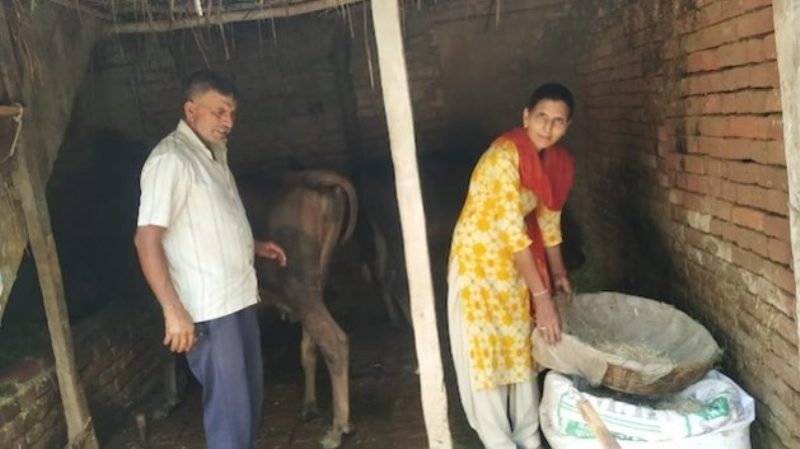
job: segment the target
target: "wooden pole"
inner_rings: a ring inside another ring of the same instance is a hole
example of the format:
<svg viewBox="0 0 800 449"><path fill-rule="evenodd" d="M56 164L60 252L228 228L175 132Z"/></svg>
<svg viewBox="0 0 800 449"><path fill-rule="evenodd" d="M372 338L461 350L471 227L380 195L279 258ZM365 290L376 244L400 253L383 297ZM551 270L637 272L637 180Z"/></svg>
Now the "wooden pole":
<svg viewBox="0 0 800 449"><path fill-rule="evenodd" d="M438 336L424 214L416 156L415 135L399 14L398 0L373 0L371 4L377 47L381 83L395 173L396 187L404 244L404 250L409 286L416 351L419 365L422 405L430 449L450 449L452 444L447 415L447 397L444 383Z"/></svg>
<svg viewBox="0 0 800 449"><path fill-rule="evenodd" d="M335 8L340 8L350 4L357 3L364 0L311 0L304 2L277 6L253 7L245 10L216 12L215 10L209 11L203 16L197 16L180 19L174 21L168 20L113 24L111 31L118 34L167 32L181 29L225 24L226 23L261 20L280 17L287 17L304 14Z"/></svg>
<svg viewBox="0 0 800 449"><path fill-rule="evenodd" d="M577 406L580 413L589 428L595 436L602 449L621 449L619 444L609 431L601 417L588 400L578 393Z"/></svg>
<svg viewBox="0 0 800 449"><path fill-rule="evenodd" d="M18 106L10 106L0 105L0 117L14 116L18 115L21 108Z"/></svg>
<svg viewBox="0 0 800 449"><path fill-rule="evenodd" d="M775 36L782 102L782 113L784 143L788 178L790 231L796 289L796 318L798 335L800 336L800 46L800 0L773 0L773 11Z"/></svg>
<svg viewBox="0 0 800 449"><path fill-rule="evenodd" d="M13 172L12 179L20 199L31 248L37 269L54 357L57 376L67 427L68 445L70 449L95 449L99 447L92 421L76 367L72 337L65 300L62 277L45 196L45 185L35 180L47 178L33 176L31 168L35 157L25 150L25 136L35 135L28 125L17 143L16 166ZM7 26L0 26L0 59L4 65L1 85L5 87L7 96L12 99L19 99L21 103L33 104L33 101L26 102L23 79L19 75L18 64ZM7 19L4 5L0 3L0 24L5 24Z"/></svg>
<svg viewBox="0 0 800 449"><path fill-rule="evenodd" d="M108 21L113 21L114 19L112 15L103 12L96 9L80 3L79 1L71 0L49 0L52 2L59 5L70 8L75 9L82 13L84 13L97 18Z"/></svg>
<svg viewBox="0 0 800 449"><path fill-rule="evenodd" d="M12 178L20 197L27 227L30 243L38 274L54 356L58 382L67 426L69 448L95 449L99 447L74 358L74 348L65 299L62 276L45 196L45 187L37 184L32 177L22 141L19 141L17 167Z"/></svg>

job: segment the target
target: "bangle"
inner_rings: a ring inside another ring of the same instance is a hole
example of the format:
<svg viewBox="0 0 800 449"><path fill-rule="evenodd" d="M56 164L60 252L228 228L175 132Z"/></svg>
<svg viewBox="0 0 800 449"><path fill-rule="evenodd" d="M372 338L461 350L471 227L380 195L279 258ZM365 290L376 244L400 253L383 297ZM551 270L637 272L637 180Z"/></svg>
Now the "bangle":
<svg viewBox="0 0 800 449"><path fill-rule="evenodd" d="M546 294L549 294L549 290L546 288L542 290L537 292L533 292L532 295L533 297L537 297L542 296Z"/></svg>

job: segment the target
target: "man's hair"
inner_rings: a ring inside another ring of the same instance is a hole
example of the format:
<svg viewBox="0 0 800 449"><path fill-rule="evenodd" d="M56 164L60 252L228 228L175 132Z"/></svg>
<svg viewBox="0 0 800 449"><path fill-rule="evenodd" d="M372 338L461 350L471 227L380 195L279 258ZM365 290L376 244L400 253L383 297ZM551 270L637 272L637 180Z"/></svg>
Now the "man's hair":
<svg viewBox="0 0 800 449"><path fill-rule="evenodd" d="M222 77L216 73L210 70L200 70L189 76L184 85L184 102L189 101L202 94L211 90L215 91L221 94L232 98L236 101L237 95L236 90L232 82Z"/></svg>
<svg viewBox="0 0 800 449"><path fill-rule="evenodd" d="M527 109L530 110L534 108L539 102L546 99L549 100L562 101L568 106L568 118L572 117L574 110L574 99L570 90L562 84L554 82L550 82L541 85L536 88L530 96L527 105Z"/></svg>

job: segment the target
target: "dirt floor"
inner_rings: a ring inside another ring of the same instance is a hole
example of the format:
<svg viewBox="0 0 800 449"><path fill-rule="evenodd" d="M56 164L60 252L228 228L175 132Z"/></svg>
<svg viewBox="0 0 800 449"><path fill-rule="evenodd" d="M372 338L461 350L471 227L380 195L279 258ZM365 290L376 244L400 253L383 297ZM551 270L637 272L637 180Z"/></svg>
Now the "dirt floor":
<svg viewBox="0 0 800 449"><path fill-rule="evenodd" d="M373 318L369 321L343 320L341 324L351 335L351 401L352 419L357 431L344 441L343 448L386 449L427 448L427 440L424 427L412 337L408 329L392 329L385 320ZM271 448L316 449L330 421L330 400L327 374L320 368L318 379L320 403L324 416L305 424L296 417L302 398L302 372L296 351L283 350L274 358L267 358L264 412L262 431L257 448ZM166 418L159 420L148 419L147 430L148 447L152 449L199 449L204 447L201 420L200 390L196 383L190 383L184 401ZM448 387L452 430L456 448L481 448L480 444L465 422L455 394L452 372L447 366ZM123 449L144 448L135 424L135 418L131 417L124 428L117 433L105 447L111 449ZM266 332L265 338L277 340L277 333ZM292 333L288 326L280 332ZM299 334L294 337L299 344Z"/></svg>

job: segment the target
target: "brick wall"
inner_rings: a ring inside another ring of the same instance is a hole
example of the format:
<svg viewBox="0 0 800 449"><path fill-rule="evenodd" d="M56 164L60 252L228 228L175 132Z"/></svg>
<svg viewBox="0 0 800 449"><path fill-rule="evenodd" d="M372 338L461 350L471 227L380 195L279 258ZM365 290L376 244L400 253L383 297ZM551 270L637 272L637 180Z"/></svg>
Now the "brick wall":
<svg viewBox="0 0 800 449"><path fill-rule="evenodd" d="M580 161L577 202L583 206L583 222L611 287L675 302L706 325L725 349L724 366L757 401L757 419L752 437L755 448L791 448L800 446L800 432L797 428L800 385L793 277L787 211L787 179L783 145L771 2L760 0L724 1L720 0L672 1L663 0L651 2L609 1L596 11L579 64L581 95L592 144Z"/></svg>
<svg viewBox="0 0 800 449"><path fill-rule="evenodd" d="M155 388L162 372L159 365L157 315L114 301L101 312L79 324L74 330L77 365L100 441L123 418L129 416L131 408ZM25 357L0 373L0 447L11 449L47 449L64 446L67 442L66 429L52 354L49 349L40 354Z"/></svg>
<svg viewBox="0 0 800 449"><path fill-rule="evenodd" d="M182 114L181 81L194 71L208 66L232 79L240 93L236 129L231 138L230 164L239 169L280 168L299 163L310 166L325 165L339 167L346 165L348 160L341 109L339 77L346 75L346 67L341 67L338 54L344 24L335 17L304 16L286 21L235 24L225 28L224 40L218 28L186 31L154 36L127 36L101 44L96 54L97 77L87 81L81 100L81 113L95 126L121 130L131 138L144 140L149 148L175 127Z"/></svg>
<svg viewBox="0 0 800 449"><path fill-rule="evenodd" d="M180 114L180 80L193 71L207 65L233 78L241 94L237 127L231 138L231 162L236 170L296 165L350 168L355 160L388 155L388 142L371 17L360 4L341 12L227 26L224 35L217 28L151 36L125 36L104 42L96 51L95 68L81 96L82 110L92 125L121 130L152 145L173 128ZM504 0L498 22L492 1L443 0L436 2L412 2L403 10L406 57L420 151L482 151L493 136L519 122L524 101L535 85L551 78L574 84L574 46L563 46L577 37L569 32L569 3L565 0Z"/></svg>
<svg viewBox="0 0 800 449"><path fill-rule="evenodd" d="M407 4L403 12L406 52L420 151L480 152L499 131L518 123L522 104L532 86L552 78L577 87L579 107L568 138L578 157L577 185L568 207L575 211L610 288L674 302L706 325L725 349L724 368L758 400L758 417L753 436L755 448L797 448L798 365L793 276L790 261L786 176L770 1L758 0L607 0L595 2L556 0L442 0ZM348 166L355 159L388 154L375 46L369 17L359 5L338 13L230 26L222 34L218 29L153 36L130 36L108 41L97 53L95 70L80 100L89 125L119 129L152 145L173 127L180 113L179 80L194 69L208 65L233 77L242 92L239 121L231 143L234 167L288 166L292 164Z"/></svg>

